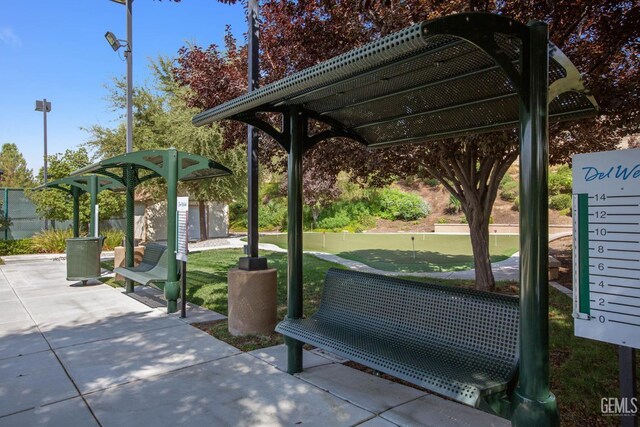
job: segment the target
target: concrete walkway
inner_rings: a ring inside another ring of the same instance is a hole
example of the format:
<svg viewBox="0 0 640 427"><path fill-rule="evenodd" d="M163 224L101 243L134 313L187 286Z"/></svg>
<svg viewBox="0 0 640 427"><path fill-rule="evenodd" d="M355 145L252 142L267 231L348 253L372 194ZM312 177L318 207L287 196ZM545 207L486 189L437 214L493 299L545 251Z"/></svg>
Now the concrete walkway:
<svg viewBox="0 0 640 427"><path fill-rule="evenodd" d="M0 270L0 426L126 426L187 424L193 426L315 425L324 427L361 425L369 427L402 425L431 426L508 426L508 421L444 399L346 367L341 360L326 354L305 352L305 372L295 376L284 373L285 347L278 346L246 353L214 338L175 317L142 303L144 295L138 295L139 301L98 282L82 287L65 280L65 264L58 258L9 260Z"/></svg>

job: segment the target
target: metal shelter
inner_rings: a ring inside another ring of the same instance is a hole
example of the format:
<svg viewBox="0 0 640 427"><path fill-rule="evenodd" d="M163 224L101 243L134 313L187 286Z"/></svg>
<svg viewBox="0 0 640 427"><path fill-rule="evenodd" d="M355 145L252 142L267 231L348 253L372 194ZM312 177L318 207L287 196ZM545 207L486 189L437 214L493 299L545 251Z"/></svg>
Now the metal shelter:
<svg viewBox="0 0 640 427"><path fill-rule="evenodd" d="M192 120L197 126L225 119L237 120L259 128L279 142L288 153L288 318L302 318L302 158L305 151L320 141L336 137L350 138L371 147L437 140L519 126L520 152L520 284L520 349L519 382L512 399L513 425L555 425L559 421L554 395L549 390L548 314L548 196L547 181L548 159L548 120L571 120L593 115L597 109L596 102L585 89L578 71L556 46L549 42L547 24L536 21L524 24L504 16L480 13L454 15L417 24L287 77L197 115ZM294 373L302 370L302 347L299 341L288 340L288 372ZM264 120L264 113L281 113L283 125L276 127ZM309 135L309 122L325 123L325 129Z"/></svg>
<svg viewBox="0 0 640 427"><path fill-rule="evenodd" d="M111 177L102 176L91 174L80 176L71 176L49 182L34 188L34 190L43 190L49 188L60 190L65 192L71 195L73 199L73 237L79 237L79 199L82 194L89 193L91 209L90 216L89 235L94 236L98 226L95 208L97 204L97 196L99 192L107 189L115 191L121 191L125 189L119 181Z"/></svg>
<svg viewBox="0 0 640 427"><path fill-rule="evenodd" d="M164 286L164 293L168 303L168 311L173 312L177 310L177 300L179 293L178 273L176 260L177 230L176 212L177 208L177 187L178 181L191 181L228 175L232 172L224 166L214 161L201 156L180 151L171 148L166 150L151 150L132 152L106 159L71 173L72 177L92 173L108 177L118 182L126 188L126 222L125 267L134 267L134 192L137 185L148 180L156 178L162 178L166 181L167 189L167 280ZM133 282L127 281L126 292L134 292Z"/></svg>

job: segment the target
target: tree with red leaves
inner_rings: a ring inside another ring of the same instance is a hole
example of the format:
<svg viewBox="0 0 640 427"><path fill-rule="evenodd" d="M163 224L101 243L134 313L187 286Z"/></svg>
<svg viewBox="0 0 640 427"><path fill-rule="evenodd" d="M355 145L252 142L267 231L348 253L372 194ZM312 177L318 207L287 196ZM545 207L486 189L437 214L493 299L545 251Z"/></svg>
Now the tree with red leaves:
<svg viewBox="0 0 640 427"><path fill-rule="evenodd" d="M553 2L457 0L445 1L430 0L344 1L316 0L303 1L265 0L261 3L261 85L272 82L414 23L455 13L477 11L505 14L523 22L535 19L549 23L551 40L565 53L585 76L586 83L602 108L595 120L553 124L550 130L550 163L566 163L574 153L614 149L623 136L639 133L640 94L637 87L640 28L640 5L626 1L557 0ZM436 178L459 200L470 227L476 271L476 288L490 290L495 287L489 256L489 219L501 179L518 155L517 132L510 130L438 142L420 143L370 152L356 142L344 140L331 140L318 144L305 155L305 195L314 197L331 188L339 171L346 170L355 178L373 178L373 183L385 183L395 176L407 176L422 170ZM205 49L196 46L180 49L175 75L180 83L192 89L191 105L207 110L246 92L247 49L231 37L227 31L224 55L215 45ZM260 143L262 166L278 171L286 169L282 150L264 134ZM227 145L246 144L243 126L228 121L224 126Z"/></svg>

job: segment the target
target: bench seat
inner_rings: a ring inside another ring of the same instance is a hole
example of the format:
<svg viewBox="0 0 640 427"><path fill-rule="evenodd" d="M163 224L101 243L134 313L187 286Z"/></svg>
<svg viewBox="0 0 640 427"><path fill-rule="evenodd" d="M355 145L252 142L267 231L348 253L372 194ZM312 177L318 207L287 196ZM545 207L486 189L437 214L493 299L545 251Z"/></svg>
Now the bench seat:
<svg viewBox="0 0 640 427"><path fill-rule="evenodd" d="M166 246L156 243L150 243L146 245L142 260L136 267L118 267L114 269L114 272L134 282L146 285L156 282L163 282L167 280L167 250Z"/></svg>
<svg viewBox="0 0 640 427"><path fill-rule="evenodd" d="M348 270L330 269L327 273L319 310L308 319L284 319L275 330L286 336L321 348L343 357L475 407L490 408L493 394L503 397L514 382L518 364L519 307L517 298L465 289L422 283Z"/></svg>

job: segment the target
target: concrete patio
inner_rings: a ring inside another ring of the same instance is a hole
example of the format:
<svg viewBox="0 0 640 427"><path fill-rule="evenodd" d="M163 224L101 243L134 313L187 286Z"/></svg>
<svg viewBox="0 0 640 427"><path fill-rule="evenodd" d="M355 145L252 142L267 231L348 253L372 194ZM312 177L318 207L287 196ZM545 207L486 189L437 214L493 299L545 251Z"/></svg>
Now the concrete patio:
<svg viewBox="0 0 640 427"><path fill-rule="evenodd" d="M11 257L0 270L0 426L50 425L55 426L123 426L187 424L195 426L315 425L324 426L508 426L509 422L474 409L345 366L340 359L321 352L306 352L304 373L294 376L284 373L286 347L278 346L245 353L191 326L188 322L223 318L218 314L191 305L187 319L166 315L154 300L154 292L138 292L135 299L97 281L83 287L65 280L64 260L50 257L28 258Z"/></svg>

